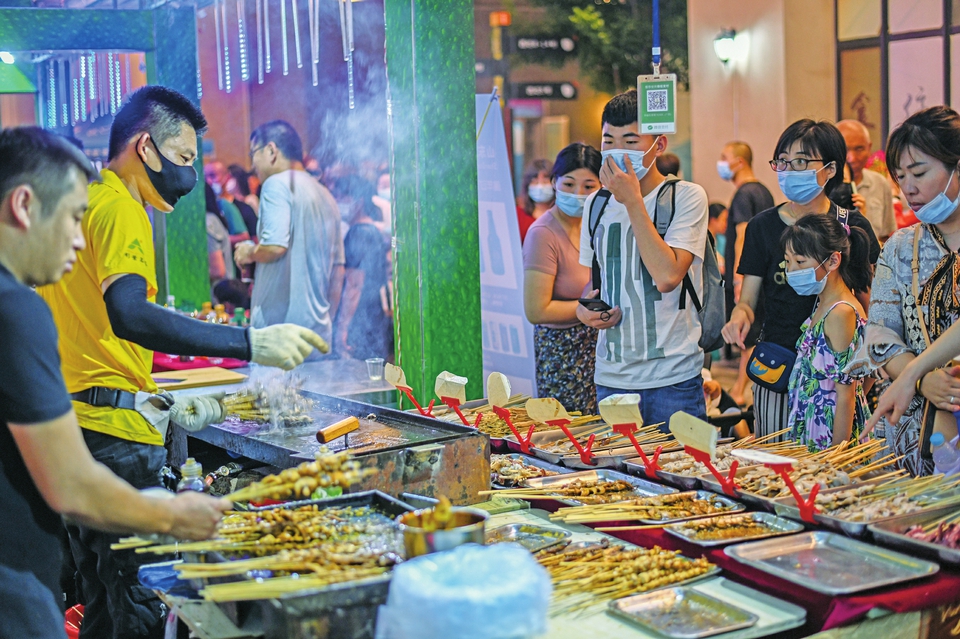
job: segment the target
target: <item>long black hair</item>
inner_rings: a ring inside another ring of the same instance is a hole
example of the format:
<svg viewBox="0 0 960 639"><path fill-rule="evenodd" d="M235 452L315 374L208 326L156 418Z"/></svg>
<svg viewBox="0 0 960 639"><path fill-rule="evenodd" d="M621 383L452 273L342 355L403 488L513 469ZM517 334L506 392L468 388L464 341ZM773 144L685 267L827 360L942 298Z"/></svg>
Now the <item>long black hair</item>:
<svg viewBox="0 0 960 639"><path fill-rule="evenodd" d="M872 281L873 271L869 261L869 238L864 230L855 226L844 227L831 213L806 215L784 231L781 237L781 246L784 252L788 246L794 254L812 258L820 262L824 261L837 251L841 254L839 273L845 284L856 293L868 292Z"/></svg>
<svg viewBox="0 0 960 639"><path fill-rule="evenodd" d="M601 154L594 147L580 143L572 143L559 152L553 165L550 175L551 179L558 180L573 171L584 168L590 171L599 178L599 174L602 164Z"/></svg>

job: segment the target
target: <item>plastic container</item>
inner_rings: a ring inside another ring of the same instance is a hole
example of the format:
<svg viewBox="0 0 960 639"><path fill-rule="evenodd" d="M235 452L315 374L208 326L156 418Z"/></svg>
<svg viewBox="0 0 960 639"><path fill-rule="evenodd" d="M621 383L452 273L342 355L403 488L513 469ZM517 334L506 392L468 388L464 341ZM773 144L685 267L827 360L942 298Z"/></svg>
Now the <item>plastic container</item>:
<svg viewBox="0 0 960 639"><path fill-rule="evenodd" d="M223 304L218 304L214 306L214 311L216 315L216 322L219 324L229 324L230 320L229 314L227 313Z"/></svg>
<svg viewBox="0 0 960 639"><path fill-rule="evenodd" d="M528 551L516 544L504 543L486 547L474 544L460 546L450 551L409 559L394 570L386 605L380 607L375 639L519 639L540 635L547 631L546 619L552 588L549 576Z"/></svg>
<svg viewBox="0 0 960 639"><path fill-rule="evenodd" d="M232 325L241 327L246 325L245 314L245 310L242 308L235 308L233 317L230 322Z"/></svg>
<svg viewBox="0 0 960 639"><path fill-rule="evenodd" d="M212 302L204 302L198 316L201 321L216 323L217 319L217 315L213 308Z"/></svg>
<svg viewBox="0 0 960 639"><path fill-rule="evenodd" d="M202 474L202 465L192 457L188 457L185 463L180 467L181 473L181 479L177 486L177 493L189 491L204 492L205 486L204 480Z"/></svg>
<svg viewBox="0 0 960 639"><path fill-rule="evenodd" d="M960 469L960 454L956 447L957 438L950 442L946 442L942 433L933 433L930 439L932 454L936 472L946 475L956 474Z"/></svg>

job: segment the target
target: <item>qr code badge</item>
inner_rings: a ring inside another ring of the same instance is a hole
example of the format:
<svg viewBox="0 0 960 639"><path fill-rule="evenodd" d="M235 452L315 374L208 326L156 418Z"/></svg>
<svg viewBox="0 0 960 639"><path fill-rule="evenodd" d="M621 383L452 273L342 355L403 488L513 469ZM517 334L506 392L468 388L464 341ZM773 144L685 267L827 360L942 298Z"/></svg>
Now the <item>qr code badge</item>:
<svg viewBox="0 0 960 639"><path fill-rule="evenodd" d="M646 90L646 108L647 112L664 112L668 110L668 92L666 89Z"/></svg>

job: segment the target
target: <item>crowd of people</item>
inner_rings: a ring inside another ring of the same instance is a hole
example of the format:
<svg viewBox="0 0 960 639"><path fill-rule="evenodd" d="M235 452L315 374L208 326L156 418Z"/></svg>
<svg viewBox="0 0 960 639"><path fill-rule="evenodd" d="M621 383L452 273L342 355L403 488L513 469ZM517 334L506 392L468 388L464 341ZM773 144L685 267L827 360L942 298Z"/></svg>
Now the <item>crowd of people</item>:
<svg viewBox="0 0 960 639"><path fill-rule="evenodd" d="M205 163L206 223L212 300L223 304L230 315L236 308L249 309L251 326L258 327L287 322L310 328L332 344L330 357L375 358L392 359L393 345L391 262L390 257L391 213L389 172L382 168L370 180L343 165L328 174L318 170L315 160L305 156L300 137L289 123L277 120L258 127L251 136L250 158L253 170L212 160Z"/></svg>
<svg viewBox="0 0 960 639"><path fill-rule="evenodd" d="M939 431L949 441L957 435L953 411L960 411L960 366L945 367L960 351L960 330L950 328L960 314L957 250L960 244L960 115L944 105L914 113L891 133L885 152L874 152L869 129L857 121L828 122L805 119L792 123L770 147L770 164L785 200L780 202L755 176L753 148L737 140L720 149L716 172L736 187L730 204L709 201L703 187L680 178L680 158L668 153L666 137L639 133L635 90L611 98L603 111L600 151L578 142L563 149L553 163L537 159L524 174L518 209L523 244L525 312L534 327L538 393L559 398L571 410L594 411L598 401L614 393L637 393L645 423L665 423L678 409L702 418L728 412L750 418L730 430L738 436L782 433L815 452L846 441L882 436L911 475L932 474L930 435ZM704 334L700 300L706 300L704 259L713 250L724 280L726 322L719 331L738 372L730 388L721 389L706 371L713 357L701 347L718 336Z"/></svg>

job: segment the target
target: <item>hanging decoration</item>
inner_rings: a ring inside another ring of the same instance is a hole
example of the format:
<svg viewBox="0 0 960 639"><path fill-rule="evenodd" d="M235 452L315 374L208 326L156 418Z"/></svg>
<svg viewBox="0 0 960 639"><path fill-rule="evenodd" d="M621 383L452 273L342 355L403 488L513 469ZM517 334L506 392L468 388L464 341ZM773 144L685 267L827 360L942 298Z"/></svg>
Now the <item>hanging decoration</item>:
<svg viewBox="0 0 960 639"><path fill-rule="evenodd" d="M309 30L311 50L312 86L318 86L319 44L319 11L318 0L308 0Z"/></svg>
<svg viewBox="0 0 960 639"><path fill-rule="evenodd" d="M216 54L217 58L217 68L218 88L224 90L223 67L223 62L221 54L222 48L222 39L220 29L219 8L219 4L218 0L214 0L213 9L213 18L215 29Z"/></svg>
<svg viewBox="0 0 960 639"><path fill-rule="evenodd" d="M270 25L269 14L269 0L262 0L263 2L264 33L265 53L265 69L267 73L272 73L271 43Z"/></svg>
<svg viewBox="0 0 960 639"><path fill-rule="evenodd" d="M264 0L255 0L256 14L256 18L258 62L258 84L264 84L264 57L263 34L263 22L262 17Z"/></svg>
<svg viewBox="0 0 960 639"><path fill-rule="evenodd" d="M352 0L338 0L340 12L342 42L344 59L347 64L348 98L348 104L350 109L355 108L354 91L354 79L353 58L354 44L353 13Z"/></svg>
<svg viewBox="0 0 960 639"><path fill-rule="evenodd" d="M299 22L299 14L297 0L291 0L294 34L295 38L296 60L298 69L303 67L301 49Z"/></svg>
<svg viewBox="0 0 960 639"><path fill-rule="evenodd" d="M281 12L281 33L282 55L282 71L284 76L288 75L289 71L288 48L287 27L286 0L280 0Z"/></svg>
<svg viewBox="0 0 960 639"><path fill-rule="evenodd" d="M246 26L246 4L245 0L237 0L238 26L238 55L240 67L240 76L242 81L249 81L250 77L248 58L248 48Z"/></svg>
<svg viewBox="0 0 960 639"><path fill-rule="evenodd" d="M218 0L220 5L220 14L222 22L223 51L224 86L227 93L232 93L231 67L227 31L227 22L226 13L227 7L226 0Z"/></svg>

